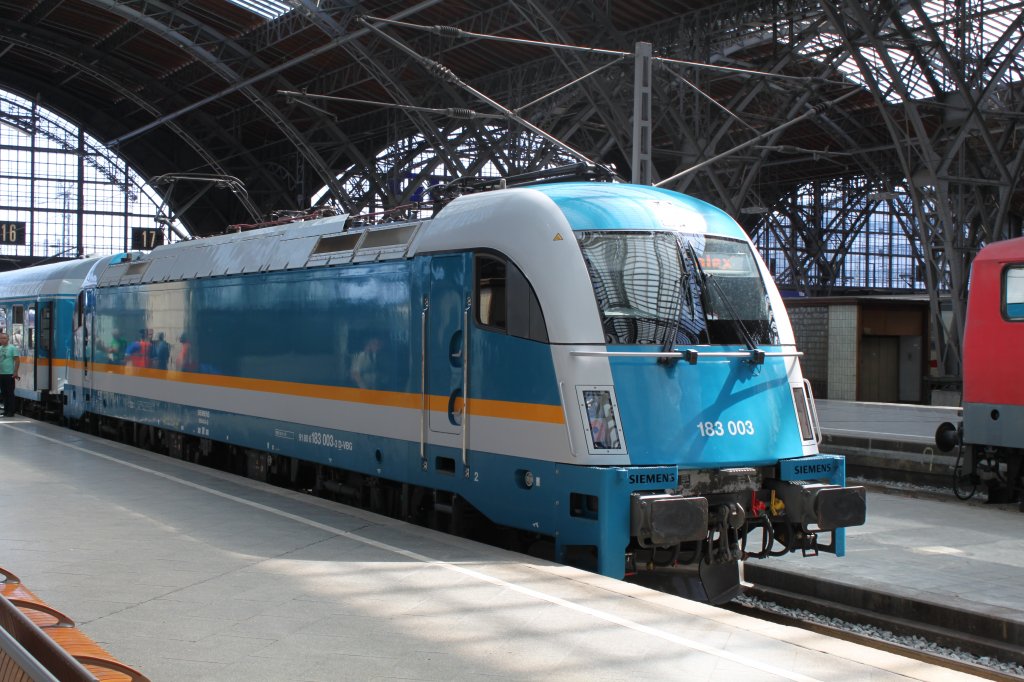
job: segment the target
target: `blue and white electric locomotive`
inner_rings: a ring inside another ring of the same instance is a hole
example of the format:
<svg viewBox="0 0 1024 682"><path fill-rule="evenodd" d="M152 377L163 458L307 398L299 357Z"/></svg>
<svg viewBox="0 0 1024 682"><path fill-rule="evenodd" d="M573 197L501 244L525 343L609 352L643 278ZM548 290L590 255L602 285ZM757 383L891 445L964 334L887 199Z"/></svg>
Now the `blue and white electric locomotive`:
<svg viewBox="0 0 1024 682"><path fill-rule="evenodd" d="M150 253L103 259L90 271L74 314L75 360L65 390L67 416L134 424L180 457L229 449L255 477L281 470L295 478L314 470L316 484L401 516L450 517L453 526L472 508L496 524L552 540L557 560L583 562L613 578L663 565L699 567L711 600L729 599L739 584L739 560L797 551L844 553L843 528L865 520L864 490L846 486L842 457L818 455L813 401L801 375L792 329L772 279L741 228L723 212L693 198L647 186L576 182L497 190L458 197L429 220L351 228L342 215L159 247Z"/></svg>

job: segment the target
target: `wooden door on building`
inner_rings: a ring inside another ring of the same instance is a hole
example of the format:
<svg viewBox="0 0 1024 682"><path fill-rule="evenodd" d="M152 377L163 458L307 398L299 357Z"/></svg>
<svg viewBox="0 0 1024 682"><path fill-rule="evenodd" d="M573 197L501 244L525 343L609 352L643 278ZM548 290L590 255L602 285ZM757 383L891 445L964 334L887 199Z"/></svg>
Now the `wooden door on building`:
<svg viewBox="0 0 1024 682"><path fill-rule="evenodd" d="M900 338L896 336L861 336L860 366L858 373L858 400L868 402L899 402L899 368Z"/></svg>

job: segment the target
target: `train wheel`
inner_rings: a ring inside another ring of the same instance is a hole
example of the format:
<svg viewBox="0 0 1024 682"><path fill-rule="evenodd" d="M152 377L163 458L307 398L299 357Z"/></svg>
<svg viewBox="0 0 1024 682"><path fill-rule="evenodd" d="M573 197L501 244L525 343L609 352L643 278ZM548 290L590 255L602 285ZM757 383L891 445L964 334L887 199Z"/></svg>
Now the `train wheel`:
<svg viewBox="0 0 1024 682"><path fill-rule="evenodd" d="M953 492L958 499L965 500L970 499L976 493L978 484L977 477L972 473L964 474L962 466L958 466L954 469L953 480Z"/></svg>

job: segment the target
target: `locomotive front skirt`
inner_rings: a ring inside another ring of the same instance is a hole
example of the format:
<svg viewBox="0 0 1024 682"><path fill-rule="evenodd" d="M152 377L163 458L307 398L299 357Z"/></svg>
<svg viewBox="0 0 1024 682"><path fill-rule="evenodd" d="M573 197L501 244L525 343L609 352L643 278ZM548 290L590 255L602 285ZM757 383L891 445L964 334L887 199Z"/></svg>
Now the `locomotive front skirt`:
<svg viewBox="0 0 1024 682"><path fill-rule="evenodd" d="M729 599L739 587L739 561L793 551L844 553L843 528L864 523L864 489L845 486L844 459L818 453L819 431L808 384L802 378L792 329L773 280L742 229L722 211L688 196L649 187L606 183L563 183L460 196L429 220L356 227L344 216L297 222L68 265L0 275L0 307L12 332L21 325L23 398L59 401L66 417L91 424L121 424L180 457L226 449L240 453L249 476L282 470L295 482L311 471L315 486L370 501L370 506L399 516L461 517L467 508L525 538L548 539L558 560L576 562L614 578L659 567L698 569L710 600Z"/></svg>

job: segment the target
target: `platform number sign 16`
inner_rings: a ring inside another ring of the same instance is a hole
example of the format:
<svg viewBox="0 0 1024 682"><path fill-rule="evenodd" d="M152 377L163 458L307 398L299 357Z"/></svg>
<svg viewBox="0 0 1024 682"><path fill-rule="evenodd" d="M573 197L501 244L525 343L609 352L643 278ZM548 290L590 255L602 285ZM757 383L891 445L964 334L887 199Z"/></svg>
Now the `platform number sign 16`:
<svg viewBox="0 0 1024 682"><path fill-rule="evenodd" d="M134 250L149 250L164 244L164 236L162 228L132 228L132 233L131 248Z"/></svg>
<svg viewBox="0 0 1024 682"><path fill-rule="evenodd" d="M22 221L0 221L0 245L26 245L26 223Z"/></svg>

